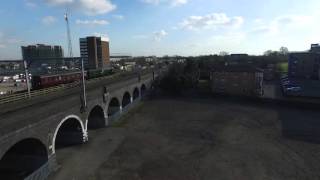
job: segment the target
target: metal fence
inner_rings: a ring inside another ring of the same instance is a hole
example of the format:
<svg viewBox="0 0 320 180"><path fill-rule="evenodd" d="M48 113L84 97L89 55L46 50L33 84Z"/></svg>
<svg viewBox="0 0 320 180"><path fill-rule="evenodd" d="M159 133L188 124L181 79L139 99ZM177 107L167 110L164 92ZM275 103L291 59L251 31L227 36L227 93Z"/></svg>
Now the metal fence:
<svg viewBox="0 0 320 180"><path fill-rule="evenodd" d="M3 104L16 101L24 100L26 99L35 97L49 94L55 92L59 91L73 88L79 86L79 82L76 82L68 84L64 84L57 86L56 86L49 88L39 90L31 91L31 92L29 95L28 92L14 94L1 96L0 99L0 104Z"/></svg>
<svg viewBox="0 0 320 180"><path fill-rule="evenodd" d="M30 95L26 92L8 95L6 95L0 96L0 104L3 104L17 101L24 100L30 98L46 95L60 91L69 89L81 86L79 82L73 82L75 83L65 84L64 84L57 86L44 89L31 91ZM121 73L109 76L106 76L88 80L86 82L87 85L93 84L98 82L102 80L111 80L109 81L115 80L119 78L124 78L129 77L136 74L131 72L132 73L124 72L126 73ZM148 71L142 72L142 74L146 74L152 71L148 70Z"/></svg>

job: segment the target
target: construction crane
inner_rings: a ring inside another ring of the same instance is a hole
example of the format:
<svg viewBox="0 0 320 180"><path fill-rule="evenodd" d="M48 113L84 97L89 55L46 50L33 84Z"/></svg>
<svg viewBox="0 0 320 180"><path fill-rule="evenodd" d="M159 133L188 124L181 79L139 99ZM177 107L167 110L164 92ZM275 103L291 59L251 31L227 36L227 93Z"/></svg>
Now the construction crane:
<svg viewBox="0 0 320 180"><path fill-rule="evenodd" d="M87 108L86 91L85 79L84 62L82 57L81 59L81 76L82 74L81 83L81 96L80 94L81 100L81 112L85 112ZM68 8L65 14L65 18L64 16L66 23L67 30L68 48L68 54L70 58L73 58L72 44L70 28L68 14Z"/></svg>
<svg viewBox="0 0 320 180"><path fill-rule="evenodd" d="M68 48L68 53L69 57L73 57L72 44L71 36L70 27L69 23L68 12L66 12L64 17L66 22L67 32Z"/></svg>

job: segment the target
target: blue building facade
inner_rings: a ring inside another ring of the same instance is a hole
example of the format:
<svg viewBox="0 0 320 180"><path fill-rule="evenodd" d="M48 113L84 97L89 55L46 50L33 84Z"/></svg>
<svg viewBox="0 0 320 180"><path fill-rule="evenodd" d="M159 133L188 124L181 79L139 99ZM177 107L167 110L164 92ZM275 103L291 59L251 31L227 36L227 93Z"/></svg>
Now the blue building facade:
<svg viewBox="0 0 320 180"><path fill-rule="evenodd" d="M310 51L302 52L297 52L291 53L289 54L288 65L288 73L289 77L299 79L308 79L319 80L320 78L320 52L314 50L316 49L312 48L311 49ZM314 47L314 45L311 46Z"/></svg>

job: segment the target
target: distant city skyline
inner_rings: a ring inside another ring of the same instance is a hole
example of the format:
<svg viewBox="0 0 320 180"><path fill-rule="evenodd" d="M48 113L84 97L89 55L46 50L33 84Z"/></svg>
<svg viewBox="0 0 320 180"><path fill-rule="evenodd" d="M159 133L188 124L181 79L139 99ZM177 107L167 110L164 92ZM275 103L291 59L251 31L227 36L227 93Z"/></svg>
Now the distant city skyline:
<svg viewBox="0 0 320 180"><path fill-rule="evenodd" d="M171 55L193 56L211 54L217 54L222 51L233 53L246 53L255 55L262 54L267 50L277 50L282 46L288 47L289 51L301 51L309 49L311 43L320 43L320 26L318 22L320 18L320 0L314 0L303 1L297 0L284 0L280 1L274 0L264 1L242 0L131 0L13 0L2 2L0 9L0 60L11 59L21 59L21 46L32 44L38 44L61 45L66 53L67 51L66 27L64 20L64 14L67 8L69 12L74 55L80 57L79 38L89 36L101 36L110 40L110 54L121 53L136 56L145 56L154 55L158 56Z"/></svg>

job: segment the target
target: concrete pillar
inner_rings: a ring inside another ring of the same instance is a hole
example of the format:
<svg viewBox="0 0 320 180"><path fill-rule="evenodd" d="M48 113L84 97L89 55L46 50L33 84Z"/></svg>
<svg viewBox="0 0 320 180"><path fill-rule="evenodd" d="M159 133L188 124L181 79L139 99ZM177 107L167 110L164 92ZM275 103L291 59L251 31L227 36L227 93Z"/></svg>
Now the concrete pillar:
<svg viewBox="0 0 320 180"><path fill-rule="evenodd" d="M105 126L108 126L109 125L108 118L108 112L106 111L104 112Z"/></svg>
<svg viewBox="0 0 320 180"><path fill-rule="evenodd" d="M49 170L50 172L57 171L60 167L56 160L56 154L52 154L48 157L48 161L49 165L48 163L49 167Z"/></svg>
<svg viewBox="0 0 320 180"><path fill-rule="evenodd" d="M86 142L88 142L88 131L86 129L83 133L83 140L84 144Z"/></svg>

